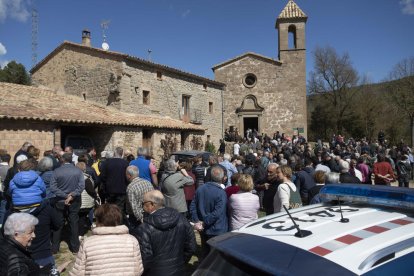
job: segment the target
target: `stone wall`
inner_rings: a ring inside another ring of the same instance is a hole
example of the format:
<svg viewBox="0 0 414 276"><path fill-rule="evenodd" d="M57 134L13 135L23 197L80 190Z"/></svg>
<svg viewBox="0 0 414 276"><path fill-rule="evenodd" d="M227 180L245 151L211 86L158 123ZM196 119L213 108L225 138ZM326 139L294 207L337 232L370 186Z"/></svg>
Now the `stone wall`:
<svg viewBox="0 0 414 276"><path fill-rule="evenodd" d="M221 123L222 119L221 108L221 89L210 86L205 87L201 81L197 81L188 77L182 76L166 71L161 71L143 64L131 63L125 64L124 71L120 86L122 91L121 96L122 110L127 112L154 115L168 116L175 119L182 119L180 112L182 111L182 99L183 95L190 96L190 113L199 112L201 125L206 129L205 135L210 135L212 139L217 140L221 138L222 128ZM143 104L144 92L149 94L149 104ZM213 111L210 113L209 106L211 102ZM161 78L157 78L157 73L161 74Z"/></svg>
<svg viewBox="0 0 414 276"><path fill-rule="evenodd" d="M32 81L34 85L41 85L46 86L59 92L65 94L78 96L86 100L115 107L120 108L119 89L119 81L122 75L122 67L120 61L114 58L105 57L99 52L87 50L83 50L84 52L75 51L67 47L57 53L36 71L32 75Z"/></svg>
<svg viewBox="0 0 414 276"><path fill-rule="evenodd" d="M65 46L33 73L33 84L38 85L43 85L67 94L78 96L86 100L114 107L126 112L151 115L168 116L174 119L182 120L182 95L190 96L190 108L192 113L197 111L199 122L205 130L203 141L204 143L208 134L212 141L218 141L222 136L222 88L212 83L205 84L201 80L166 70L161 70L155 66L123 59L94 50L83 47ZM149 94L149 104L144 104L143 99L143 93Z"/></svg>
<svg viewBox="0 0 414 276"><path fill-rule="evenodd" d="M215 78L217 81L227 83L224 99L225 112L224 121L224 127L234 126L239 128L240 134L244 135L243 123L243 119L236 114L236 109L240 107L245 96L252 95L257 98L257 103L264 109L259 119L259 132L271 135L277 130L292 135L294 128L300 127L306 129L306 87L304 51L293 51L283 63L276 62L249 55L243 58L215 70ZM243 83L244 76L250 73L254 74L257 78L256 85L250 88L246 87Z"/></svg>
<svg viewBox="0 0 414 276"><path fill-rule="evenodd" d="M44 157L43 156L44 151L53 149L54 143L54 131L55 125L52 123L43 123L31 121L21 120L14 120L0 119L0 149L6 149L12 158L10 163L13 163L13 158L15 153L20 149L24 142L28 141L32 143L35 147L39 148L40 152L40 157Z"/></svg>

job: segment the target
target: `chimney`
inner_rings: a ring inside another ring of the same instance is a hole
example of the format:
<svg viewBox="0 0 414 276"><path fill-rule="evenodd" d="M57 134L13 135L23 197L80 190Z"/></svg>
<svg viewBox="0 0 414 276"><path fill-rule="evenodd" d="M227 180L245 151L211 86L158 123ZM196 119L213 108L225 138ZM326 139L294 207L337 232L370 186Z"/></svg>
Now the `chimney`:
<svg viewBox="0 0 414 276"><path fill-rule="evenodd" d="M91 47L91 35L89 30L85 29L82 32L82 45L88 46Z"/></svg>

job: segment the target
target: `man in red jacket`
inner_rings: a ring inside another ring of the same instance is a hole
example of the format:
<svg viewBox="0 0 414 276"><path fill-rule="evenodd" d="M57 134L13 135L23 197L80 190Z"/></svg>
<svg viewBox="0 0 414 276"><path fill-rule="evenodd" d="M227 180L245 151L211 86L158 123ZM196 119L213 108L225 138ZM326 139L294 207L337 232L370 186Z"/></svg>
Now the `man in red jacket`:
<svg viewBox="0 0 414 276"><path fill-rule="evenodd" d="M395 180L395 176L392 168L390 164L391 163L389 163L385 161L385 157L383 154L379 154L377 158L377 162L375 164L374 162L373 170L375 177L374 184L379 185L390 185L391 182Z"/></svg>

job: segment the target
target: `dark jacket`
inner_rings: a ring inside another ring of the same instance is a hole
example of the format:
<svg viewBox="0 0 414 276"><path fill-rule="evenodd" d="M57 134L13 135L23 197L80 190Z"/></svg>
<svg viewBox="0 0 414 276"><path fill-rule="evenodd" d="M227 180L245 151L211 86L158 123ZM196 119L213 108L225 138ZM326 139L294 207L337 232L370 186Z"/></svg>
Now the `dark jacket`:
<svg viewBox="0 0 414 276"><path fill-rule="evenodd" d="M51 191L50 187L50 183L53 172L54 171L46 171L42 172L38 172L40 176L45 184L46 190L46 198L53 198L57 196Z"/></svg>
<svg viewBox="0 0 414 276"><path fill-rule="evenodd" d="M166 207L157 210L153 213L144 217L144 223L139 226L136 235L140 245L141 255L144 267L144 275L184 275L184 266L190 259L196 248L196 242L194 232L191 226L184 216L171 208Z"/></svg>
<svg viewBox="0 0 414 276"><path fill-rule="evenodd" d="M225 192L218 183L211 182L207 182L202 186L197 189L195 196L190 206L190 211L193 222L203 221L204 231L206 235L214 236L222 234L228 231L227 202L227 196Z"/></svg>
<svg viewBox="0 0 414 276"><path fill-rule="evenodd" d="M127 186L128 185L126 177L126 169L129 165L127 161L121 158L110 158L105 161L102 166L100 172L101 172L100 177L104 190L107 195L112 194L125 195Z"/></svg>
<svg viewBox="0 0 414 276"><path fill-rule="evenodd" d="M340 177L339 179L340 183L344 183L357 184L361 183L361 182L358 177L352 175L348 172L346 173L340 173Z"/></svg>
<svg viewBox="0 0 414 276"><path fill-rule="evenodd" d="M279 180L275 179L272 181L267 180L267 178L265 178L258 182L258 186L265 183L269 183L270 184L267 190L263 190L263 196L262 203L267 215L273 213L274 211L274 205L273 207L274 202L274 198L278 188L281 182ZM257 185L255 189L258 189Z"/></svg>
<svg viewBox="0 0 414 276"><path fill-rule="evenodd" d="M35 260L45 258L52 256L51 243L51 230L57 230L63 225L63 221L54 208L52 208L46 199L42 204L33 211L29 213L38 218L39 222L35 228L35 232L36 238L32 240L31 246L27 249L31 252L32 256Z"/></svg>
<svg viewBox="0 0 414 276"><path fill-rule="evenodd" d="M195 182L197 188L204 184L204 179L207 167L202 163L202 164L197 165L193 166L192 171L195 176L196 177Z"/></svg>
<svg viewBox="0 0 414 276"><path fill-rule="evenodd" d="M316 185L314 179L311 174L311 173L304 169L296 173L296 178L294 182L294 183L299 190L303 205L307 205L310 203L309 202L312 198L309 197L309 190L315 186Z"/></svg>
<svg viewBox="0 0 414 276"><path fill-rule="evenodd" d="M33 276L40 275L40 268L33 260L30 256L29 252L21 245L17 242L12 239L5 237L0 240L0 275Z"/></svg>
<svg viewBox="0 0 414 276"><path fill-rule="evenodd" d="M323 162L322 163L330 168L332 172L340 172L339 164L332 158L328 159L330 160L326 160Z"/></svg>

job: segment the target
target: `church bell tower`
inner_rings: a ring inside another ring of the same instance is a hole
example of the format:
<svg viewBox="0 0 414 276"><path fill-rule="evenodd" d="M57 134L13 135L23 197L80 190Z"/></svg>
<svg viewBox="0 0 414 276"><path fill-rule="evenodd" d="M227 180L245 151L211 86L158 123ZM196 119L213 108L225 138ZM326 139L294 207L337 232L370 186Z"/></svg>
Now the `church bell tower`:
<svg viewBox="0 0 414 276"><path fill-rule="evenodd" d="M289 0L289 1L285 7L279 15L276 21L276 29L278 29L278 46L279 50L278 55L280 61L284 62L289 55L294 52L302 52L305 54L306 49L305 46L305 27L307 19L307 16L299 7L293 0Z"/></svg>

